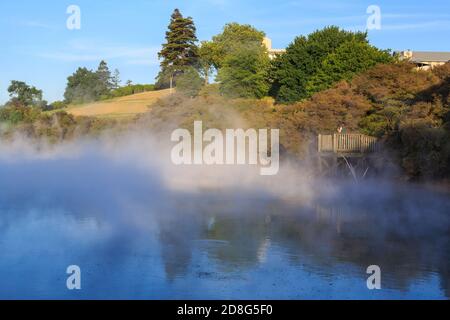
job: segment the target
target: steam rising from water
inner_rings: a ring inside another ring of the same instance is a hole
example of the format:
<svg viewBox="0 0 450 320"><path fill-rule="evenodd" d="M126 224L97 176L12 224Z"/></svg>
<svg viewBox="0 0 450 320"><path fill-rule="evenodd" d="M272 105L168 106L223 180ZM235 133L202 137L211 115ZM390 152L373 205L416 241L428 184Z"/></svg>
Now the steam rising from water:
<svg viewBox="0 0 450 320"><path fill-rule="evenodd" d="M176 166L171 163L170 151L171 145L155 141L151 135L135 134L131 133L116 140L106 139L80 141L51 146L43 144L36 144L24 139L17 139L12 143L0 143L0 160L4 165L3 170L6 178L10 177L15 180L25 178L28 182L10 192L22 193L29 183L36 187L49 187L48 182L55 181L54 185L58 187L64 185L68 188L79 188L84 180L88 186L112 179L126 191L134 184L149 183L157 183L156 189L170 192L174 190L189 192L200 192L205 189L238 189L256 192L264 192L280 196L300 198L307 201L313 197L312 182L309 169L296 169L286 163L281 173L274 177L259 177L259 167L247 165L213 166L204 165ZM12 176L7 174L6 167L10 170L24 170L24 173ZM129 180L129 176L134 174L140 177ZM62 179L76 179L76 181L66 182ZM102 189L105 193L109 193L110 188Z"/></svg>
<svg viewBox="0 0 450 320"><path fill-rule="evenodd" d="M69 264L78 263L87 273L88 289L80 294L87 298L165 298L192 298L235 297L239 298L338 297L421 297L420 289L435 297L449 297L449 197L445 194L436 194L414 187L379 181L366 181L356 185L350 182L315 179L308 168L282 162L279 176L260 177L258 167L246 166L213 167L203 166L176 167L170 163L170 147L142 132L129 134L115 140L105 139L79 141L53 146L37 145L24 139L16 139L12 144L0 143L0 249L3 255L0 265L2 289L0 297L73 297L60 286L61 273ZM370 294L365 287L365 267L376 263L384 270L386 291ZM341 295L329 295L330 280Z"/></svg>

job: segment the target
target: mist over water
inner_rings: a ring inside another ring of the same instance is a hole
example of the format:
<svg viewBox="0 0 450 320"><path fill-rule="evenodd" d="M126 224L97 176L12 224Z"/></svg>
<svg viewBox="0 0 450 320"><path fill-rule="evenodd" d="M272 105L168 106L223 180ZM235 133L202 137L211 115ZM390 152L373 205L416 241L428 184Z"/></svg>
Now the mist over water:
<svg viewBox="0 0 450 320"><path fill-rule="evenodd" d="M450 221L449 216L450 200L448 194L427 191L421 187L390 182L366 180L356 185L351 181L322 180L311 178L308 169L282 162L278 176L261 177L257 167L238 166L220 167L197 166L175 167L170 162L170 147L162 145L150 136L131 134L116 140L79 141L51 147L39 146L18 138L13 144L0 143L0 298L120 299L209 298L242 299L275 298L364 298L450 298ZM66 287L66 267L77 264L82 270L82 291L69 291ZM380 265L382 273L382 290L368 290L366 268L370 265Z"/></svg>

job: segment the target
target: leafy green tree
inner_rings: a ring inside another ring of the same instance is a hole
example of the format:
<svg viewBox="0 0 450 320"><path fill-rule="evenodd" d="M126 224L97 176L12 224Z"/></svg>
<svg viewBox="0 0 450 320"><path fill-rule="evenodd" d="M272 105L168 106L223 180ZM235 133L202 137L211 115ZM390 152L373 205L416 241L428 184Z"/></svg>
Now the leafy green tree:
<svg viewBox="0 0 450 320"><path fill-rule="evenodd" d="M43 107L46 105L46 101L43 100L43 94L42 90L40 90L32 86L27 85L25 82L13 80L8 88L8 92L11 98L11 103L15 104L19 104L23 106L32 106Z"/></svg>
<svg viewBox="0 0 450 320"><path fill-rule="evenodd" d="M95 72L86 68L78 68L74 74L68 77L68 81L64 96L67 103L79 103L95 101L105 98L107 98L111 96L112 91L120 80L117 71L113 77L106 62L103 59Z"/></svg>
<svg viewBox="0 0 450 320"><path fill-rule="evenodd" d="M250 45L247 47L242 47L227 56L223 62L222 67L218 73L217 79L220 83L220 92L224 95L231 98L262 98L268 94L269 84L267 81L269 62L268 56L264 48L260 45Z"/></svg>
<svg viewBox="0 0 450 320"><path fill-rule="evenodd" d="M317 72L309 81L306 86L306 90L308 95L330 88L335 83L341 80L350 80L357 74L367 70L379 63L388 63L393 61L393 59L389 52L380 50L372 46L366 42L361 42L353 38L351 41L344 42L334 53L330 54L325 58Z"/></svg>
<svg viewBox="0 0 450 320"><path fill-rule="evenodd" d="M189 97L193 97L197 96L204 84L204 80L200 76L198 72L195 68L191 67L185 70L177 79L177 91Z"/></svg>
<svg viewBox="0 0 450 320"><path fill-rule="evenodd" d="M212 58L215 68L220 69L228 56L240 51L244 47L252 47L262 45L265 33L256 29L250 25L243 25L236 23L228 23L224 28L221 34L214 36L212 42L214 46L212 49Z"/></svg>
<svg viewBox="0 0 450 320"><path fill-rule="evenodd" d="M196 66L198 62L198 48L196 44L198 40L196 36L196 28L192 18L190 17L185 18L178 9L175 9L171 17L171 20L166 33L166 43L162 45L162 49L158 55L161 60L161 71L157 78L157 85L160 89L168 86L173 87L175 78L184 71L187 67Z"/></svg>
<svg viewBox="0 0 450 320"><path fill-rule="evenodd" d="M99 78L97 73L87 69L88 68L78 68L74 74L68 77L68 81L64 95L64 97L67 103L79 103L95 101L101 96L103 88L99 83Z"/></svg>
<svg viewBox="0 0 450 320"><path fill-rule="evenodd" d="M307 86L310 81L317 73L321 68L324 61L328 56L333 53L344 43L353 40L360 43L367 43L367 33L357 32L356 33L342 30L337 27L332 26L314 32L307 37L302 36L295 39L293 43L289 45L285 53L274 60L271 70L270 79L272 83L271 94L275 97L278 102L292 103L307 98L311 95L311 90Z"/></svg>
<svg viewBox="0 0 450 320"><path fill-rule="evenodd" d="M203 76L205 81L205 85L209 85L209 79L213 71L215 63L218 59L218 49L215 43L211 41L202 41L198 51L199 55L199 62L200 70Z"/></svg>
<svg viewBox="0 0 450 320"><path fill-rule="evenodd" d="M289 102L294 102L306 97L306 92L307 74L312 73L312 69L313 59L307 49L307 38L303 37L297 37L291 45L287 49L286 53L276 58L272 61L269 75L269 79L272 84L270 90L270 95L274 97L276 101L284 103Z"/></svg>
<svg viewBox="0 0 450 320"><path fill-rule="evenodd" d="M243 25L235 23L230 23L225 26L222 33L213 37L212 43L208 48L210 52L208 57L215 68L218 69L217 79L220 83L220 92L228 97L233 97L260 98L268 94L268 84L267 80L269 61L266 48L263 44L264 32L260 31L249 25Z"/></svg>

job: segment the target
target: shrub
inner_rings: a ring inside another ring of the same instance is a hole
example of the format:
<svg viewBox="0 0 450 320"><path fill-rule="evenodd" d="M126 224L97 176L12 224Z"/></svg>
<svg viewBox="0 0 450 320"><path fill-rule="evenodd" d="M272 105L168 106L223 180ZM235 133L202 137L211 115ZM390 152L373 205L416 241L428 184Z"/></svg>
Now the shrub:
<svg viewBox="0 0 450 320"><path fill-rule="evenodd" d="M138 84L134 85L130 85L122 87L115 89L111 92L111 96L107 98L114 97L119 97L131 95L138 93L141 93L155 90L155 86L152 84Z"/></svg>
<svg viewBox="0 0 450 320"><path fill-rule="evenodd" d="M67 108L67 103L63 101L56 101L52 103L46 108L47 111L52 110L58 110Z"/></svg>
<svg viewBox="0 0 450 320"><path fill-rule="evenodd" d="M199 93L199 96L206 97L212 96L216 96L220 95L220 91L219 84L215 83L214 84L210 84L202 87Z"/></svg>
<svg viewBox="0 0 450 320"><path fill-rule="evenodd" d="M202 79L197 71L193 68L189 68L177 78L177 86L176 84L177 91L186 96L191 97L196 97L199 93L204 83L204 79Z"/></svg>

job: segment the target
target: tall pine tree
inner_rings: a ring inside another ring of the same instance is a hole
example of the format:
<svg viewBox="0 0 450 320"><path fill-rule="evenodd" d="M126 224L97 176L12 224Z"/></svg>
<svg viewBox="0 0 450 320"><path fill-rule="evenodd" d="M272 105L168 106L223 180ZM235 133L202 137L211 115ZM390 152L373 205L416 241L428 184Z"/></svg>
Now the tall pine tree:
<svg viewBox="0 0 450 320"><path fill-rule="evenodd" d="M120 77L120 73L118 69L115 69L111 79L112 87L112 89L118 89L120 87L121 81Z"/></svg>
<svg viewBox="0 0 450 320"><path fill-rule="evenodd" d="M183 73L186 68L196 66L198 62L198 48L196 44L198 40L196 36L196 28L191 17L184 18L178 9L175 9L171 17L171 20L166 33L166 43L162 45L162 49L158 55L161 60L161 70L157 78L157 88L173 87L176 77Z"/></svg>
<svg viewBox="0 0 450 320"><path fill-rule="evenodd" d="M97 90L100 96L105 96L109 94L109 92L113 89L111 73L107 64L103 59L100 63L96 72L96 74L98 78Z"/></svg>

